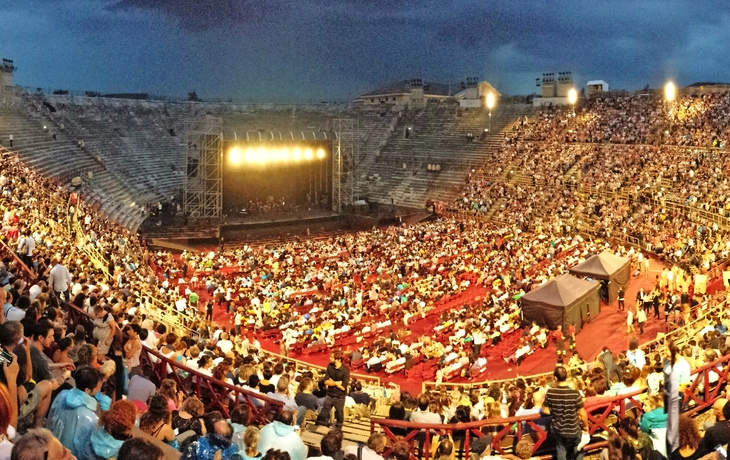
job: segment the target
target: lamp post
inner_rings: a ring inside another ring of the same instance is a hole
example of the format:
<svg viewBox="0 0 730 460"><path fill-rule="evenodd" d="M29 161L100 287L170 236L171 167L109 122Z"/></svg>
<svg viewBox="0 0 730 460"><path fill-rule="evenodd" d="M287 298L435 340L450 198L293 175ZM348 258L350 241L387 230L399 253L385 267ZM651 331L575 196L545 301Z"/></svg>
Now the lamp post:
<svg viewBox="0 0 730 460"><path fill-rule="evenodd" d="M577 101L578 97L578 96L577 92L575 88L571 88L568 93L568 100L572 107L572 111L574 118L575 116L575 105Z"/></svg>
<svg viewBox="0 0 730 460"><path fill-rule="evenodd" d="M492 115L491 111L494 106L495 100L494 94L491 92L489 92L486 97L486 103L489 110L489 131L491 136L491 119Z"/></svg>

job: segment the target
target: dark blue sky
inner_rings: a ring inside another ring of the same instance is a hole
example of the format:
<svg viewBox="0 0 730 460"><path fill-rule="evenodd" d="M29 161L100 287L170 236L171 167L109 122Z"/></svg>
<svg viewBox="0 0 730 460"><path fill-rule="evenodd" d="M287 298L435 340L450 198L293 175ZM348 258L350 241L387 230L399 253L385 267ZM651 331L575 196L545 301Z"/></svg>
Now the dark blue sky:
<svg viewBox="0 0 730 460"><path fill-rule="evenodd" d="M489 81L504 94L527 94L535 91L534 79L546 71L572 70L580 85L591 79L604 79L614 88L637 89L647 84L659 86L670 77L682 86L698 81L730 81L730 2L726 0L607 0L603 2L588 0L461 0L37 0L0 0L0 56L16 60L16 83L24 86L110 92L141 92L181 96L194 89L202 97L224 97L270 101L346 100L393 80L416 77L443 82L458 82L472 75Z"/></svg>

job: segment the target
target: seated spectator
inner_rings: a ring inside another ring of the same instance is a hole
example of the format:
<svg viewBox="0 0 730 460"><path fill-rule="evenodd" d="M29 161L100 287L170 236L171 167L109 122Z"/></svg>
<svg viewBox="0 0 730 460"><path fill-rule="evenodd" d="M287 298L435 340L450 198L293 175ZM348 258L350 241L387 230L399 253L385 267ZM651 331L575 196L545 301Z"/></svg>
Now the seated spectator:
<svg viewBox="0 0 730 460"><path fill-rule="evenodd" d="M730 415L730 404L725 398L718 398L713 405L713 411L715 415L716 421L713 425L707 428L698 448L698 456L706 455L714 451L716 445L727 445L730 441Z"/></svg>
<svg viewBox="0 0 730 460"><path fill-rule="evenodd" d="M342 454L341 447L341 441L334 431L332 430L320 440L320 449L321 455L316 457L309 457L309 460L333 460L336 458L341 458Z"/></svg>
<svg viewBox="0 0 730 460"><path fill-rule="evenodd" d="M8 366L1 364L6 374L6 378L10 377L12 381L11 385L12 391L9 391L5 385L0 384L0 460L6 460L10 458L13 447L11 441L15 436L15 426L17 426L17 393L15 390L15 383L13 373L17 373L18 367L16 359L12 365Z"/></svg>
<svg viewBox="0 0 730 460"><path fill-rule="evenodd" d="M370 405L371 399L370 395L362 390L363 388L361 383L355 380L353 381L349 395L357 404L362 404L368 406Z"/></svg>
<svg viewBox="0 0 730 460"><path fill-rule="evenodd" d="M246 404L240 404L231 412L230 421L234 431L233 442L237 444L240 451L244 450L244 441L243 437L248 425L250 424L251 416L251 408ZM258 443L258 439L256 443Z"/></svg>
<svg viewBox="0 0 730 460"><path fill-rule="evenodd" d="M313 382L311 378L307 377L303 377L300 382L294 399L298 405L312 411L317 412L319 407L318 398L312 394Z"/></svg>
<svg viewBox="0 0 730 460"><path fill-rule="evenodd" d="M167 399L161 395L155 395L150 399L147 411L140 417L139 426L140 430L162 441L172 445L174 440L174 432L172 428L172 415L168 405Z"/></svg>
<svg viewBox="0 0 730 460"><path fill-rule="evenodd" d="M133 438L124 442L119 450L117 460L162 460L164 455L163 451L150 441L140 438Z"/></svg>
<svg viewBox="0 0 730 460"><path fill-rule="evenodd" d="M344 450L344 455L352 454L356 456L356 458L366 460L383 460L382 452L384 451L387 444L387 438L381 433L374 433L370 435L365 446L359 446L353 445L347 446Z"/></svg>
<svg viewBox="0 0 730 460"><path fill-rule="evenodd" d="M387 418L391 420L402 421L406 421L406 410L404 404L399 401L391 405L389 409L389 413ZM392 427L391 430L395 435L400 436L405 436L409 429L402 427Z"/></svg>
<svg viewBox="0 0 730 460"><path fill-rule="evenodd" d="M48 414L47 426L63 445L69 449L74 456L79 457L85 453L90 441L91 434L97 427L98 419L97 414L98 404L93 395L99 391L101 382L100 372L89 366L84 366L77 369L73 376L77 387L67 390L63 390L55 399Z"/></svg>
<svg viewBox="0 0 730 460"><path fill-rule="evenodd" d="M241 450L240 448L242 460L259 460L263 455L258 449L258 445L260 441L260 432L258 428L254 426L247 427L243 435L243 447Z"/></svg>
<svg viewBox="0 0 730 460"><path fill-rule="evenodd" d="M194 431L197 437L207 434L205 428L202 418L205 409L203 403L196 396L191 396L184 401L181 406L179 411L173 411L172 416L172 427L174 431L180 434L190 431Z"/></svg>
<svg viewBox="0 0 730 460"><path fill-rule="evenodd" d="M289 396L289 377L285 376L281 376L277 382L277 389L276 393L269 393L265 395L270 398L284 403L284 409L297 413L296 420L296 425L301 425L306 412L306 407L298 405L295 399Z"/></svg>
<svg viewBox="0 0 730 460"><path fill-rule="evenodd" d="M238 447L231 440L233 434L233 430L230 423L226 419L221 419L214 422L213 431L188 445L180 457L181 460L214 460L214 458L220 458L226 460L238 460L242 458L238 453ZM217 457L217 452L221 453Z"/></svg>
<svg viewBox="0 0 730 460"><path fill-rule="evenodd" d="M132 430L135 424L137 414L134 404L125 400L121 400L114 403L108 411L101 414L99 421L101 426L91 434L90 443L83 458L99 458L108 459L117 458L119 450L124 442L132 437Z"/></svg>
<svg viewBox="0 0 730 460"><path fill-rule="evenodd" d="M686 415L681 415L679 422L679 447L669 454L668 460L694 460L699 458L698 448L701 439L696 425L693 419Z"/></svg>
<svg viewBox="0 0 730 460"><path fill-rule="evenodd" d="M290 454L292 460L305 460L307 455L307 449L298 433L295 431L294 422L295 413L287 410L283 410L274 422L268 424L261 429L261 438L258 447L259 452L266 452L272 448L281 448Z"/></svg>
<svg viewBox="0 0 730 460"><path fill-rule="evenodd" d="M416 411L411 412L410 417L410 421L417 423L428 424L438 424L442 423L441 415L438 412L438 405L435 401L431 401L427 394L424 393L419 396L418 401L418 407Z"/></svg>
<svg viewBox="0 0 730 460"><path fill-rule="evenodd" d="M132 377L129 382L127 399L131 401L131 402L138 401L146 405L151 397L155 395L157 391L157 388L154 383L149 380L153 373L153 367L149 364L142 365L141 373Z"/></svg>
<svg viewBox="0 0 730 460"><path fill-rule="evenodd" d="M71 451L62 444L49 430L42 428L30 429L21 437L15 441L12 453L10 458L14 460L40 460L47 459L70 460L75 458Z"/></svg>

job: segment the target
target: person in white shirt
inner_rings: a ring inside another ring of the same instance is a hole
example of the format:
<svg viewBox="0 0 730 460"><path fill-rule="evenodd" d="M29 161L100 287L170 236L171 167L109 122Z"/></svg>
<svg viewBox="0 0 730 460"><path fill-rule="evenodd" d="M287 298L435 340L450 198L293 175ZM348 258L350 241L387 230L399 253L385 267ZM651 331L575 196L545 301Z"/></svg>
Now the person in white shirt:
<svg viewBox="0 0 730 460"><path fill-rule="evenodd" d="M387 444L387 438L381 433L374 433L369 436L366 446L353 445L347 446L344 450L344 455L352 454L358 457L358 459L365 460L384 460L384 457L381 455Z"/></svg>
<svg viewBox="0 0 730 460"><path fill-rule="evenodd" d="M220 333L220 340L216 344L217 348L219 348L226 356L232 352L234 345L229 339L229 333Z"/></svg>
<svg viewBox="0 0 730 460"><path fill-rule="evenodd" d="M71 275L66 267L62 265L59 256L54 259L55 264L51 270L49 276L49 285L59 298L63 296L64 299L67 303L70 299L69 292L69 287L72 281Z"/></svg>

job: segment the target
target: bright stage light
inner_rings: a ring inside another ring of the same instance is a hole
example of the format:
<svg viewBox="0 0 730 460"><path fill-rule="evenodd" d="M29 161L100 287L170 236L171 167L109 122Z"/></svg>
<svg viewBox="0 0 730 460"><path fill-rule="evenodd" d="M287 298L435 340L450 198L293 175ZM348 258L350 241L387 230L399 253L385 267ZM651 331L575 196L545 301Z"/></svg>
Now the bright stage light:
<svg viewBox="0 0 730 460"><path fill-rule="evenodd" d="M665 99L669 102L673 102L676 96L676 88L673 82L669 81L665 86Z"/></svg>
<svg viewBox="0 0 730 460"><path fill-rule="evenodd" d="M243 154L242 150L238 147L233 147L229 152L229 159L230 163L235 164L240 164L243 160Z"/></svg>
<svg viewBox="0 0 730 460"><path fill-rule="evenodd" d="M325 157L325 153L324 149L321 148L317 150L317 158L322 159Z"/></svg>
<svg viewBox="0 0 730 460"><path fill-rule="evenodd" d="M304 158L308 160L310 160L313 158L314 154L313 150L311 148L307 148L304 152Z"/></svg>
<svg viewBox="0 0 730 460"><path fill-rule="evenodd" d="M293 149L292 155L292 159L296 161L300 161L302 158L302 152L301 148L297 147Z"/></svg>

